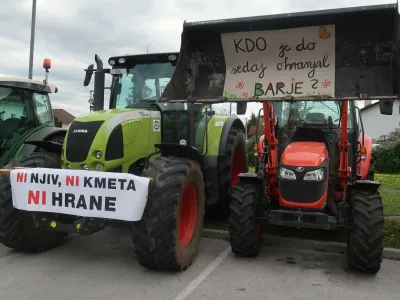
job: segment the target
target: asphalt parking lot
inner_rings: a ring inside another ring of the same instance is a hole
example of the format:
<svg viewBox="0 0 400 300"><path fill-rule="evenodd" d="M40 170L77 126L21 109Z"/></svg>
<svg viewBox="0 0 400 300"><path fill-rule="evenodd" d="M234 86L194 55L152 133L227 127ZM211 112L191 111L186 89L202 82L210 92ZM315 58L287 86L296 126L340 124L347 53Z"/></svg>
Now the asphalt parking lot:
<svg viewBox="0 0 400 300"><path fill-rule="evenodd" d="M293 250L266 246L258 258L248 259L235 258L231 252L227 242L213 239L203 239L197 260L187 271L179 273L161 273L148 270L140 266L132 255L129 235L126 230L109 229L91 236L76 236L59 248L39 255L21 254L0 246L0 299L37 300L98 299L121 300L132 299L161 300L206 299L272 299L276 300L325 299L400 299L400 261L384 260L381 272L374 276L369 276L348 272L345 267L345 256L304 250Z"/></svg>

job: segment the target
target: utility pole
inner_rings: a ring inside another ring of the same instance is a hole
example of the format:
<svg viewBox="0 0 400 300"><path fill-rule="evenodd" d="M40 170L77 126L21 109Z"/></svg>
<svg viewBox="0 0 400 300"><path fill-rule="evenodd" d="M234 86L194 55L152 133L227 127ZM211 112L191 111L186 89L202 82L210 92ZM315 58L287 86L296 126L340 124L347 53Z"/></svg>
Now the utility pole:
<svg viewBox="0 0 400 300"><path fill-rule="evenodd" d="M29 68L29 74L28 78L31 79L32 79L33 67L34 47L35 32L36 14L36 0L32 0L32 11L31 28L31 32L30 49Z"/></svg>

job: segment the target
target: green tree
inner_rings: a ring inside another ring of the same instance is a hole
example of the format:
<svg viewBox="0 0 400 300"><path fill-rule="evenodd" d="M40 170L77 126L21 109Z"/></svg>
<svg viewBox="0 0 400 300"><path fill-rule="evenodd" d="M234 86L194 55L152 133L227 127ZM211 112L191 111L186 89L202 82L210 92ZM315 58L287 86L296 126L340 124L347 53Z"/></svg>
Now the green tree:
<svg viewBox="0 0 400 300"><path fill-rule="evenodd" d="M247 127L247 132L249 132L251 126L256 126L257 124L257 118L255 114L254 113L253 111L249 120L248 120L246 125Z"/></svg>
<svg viewBox="0 0 400 300"><path fill-rule="evenodd" d="M400 174L400 132L393 132L389 134L379 138L379 144L373 151L374 163L375 171L380 173L395 174Z"/></svg>

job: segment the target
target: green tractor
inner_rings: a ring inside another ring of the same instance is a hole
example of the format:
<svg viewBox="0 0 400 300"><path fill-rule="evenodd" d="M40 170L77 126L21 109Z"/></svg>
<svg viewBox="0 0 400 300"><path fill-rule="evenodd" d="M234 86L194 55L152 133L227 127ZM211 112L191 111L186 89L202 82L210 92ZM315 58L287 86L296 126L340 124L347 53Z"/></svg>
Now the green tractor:
<svg viewBox="0 0 400 300"><path fill-rule="evenodd" d="M153 145L161 143L186 144L193 138L192 144L204 157L204 171L206 175L206 219L227 219L229 215L229 202L231 189L238 181L237 175L243 170L248 170L248 159L244 123L236 116L216 116L211 105L196 104L194 108L194 116L189 116L188 104L184 103L155 103L161 96L173 74L179 56L178 52L163 53L119 56L109 58L108 62L114 68L110 69L103 69L101 60L96 56L97 67L95 92L97 96L94 105L94 111L104 110L104 73L112 75L111 92L109 104L108 119L124 118L124 120L132 119L131 123L135 125L136 131L140 123L140 131L134 133L142 136L129 145L128 151L133 154L126 156L117 155L118 158L106 159L104 171L126 172L141 176L149 153L152 160L157 156L152 153L158 149ZM86 125L92 127L91 123L82 124L78 122L90 122L104 119L104 113L83 115L73 123L71 129L80 128ZM84 145L76 138L71 141L80 145L67 144L67 149L79 149L78 153L84 156L91 144ZM89 64L83 86L89 86L94 66ZM189 126L194 126L195 130L194 137L188 137ZM81 163L87 157L81 157L70 161ZM243 111L238 114L245 114L245 106ZM205 125L207 117L208 131ZM72 168L79 168L76 163ZM108 144L112 148L115 144Z"/></svg>
<svg viewBox="0 0 400 300"><path fill-rule="evenodd" d="M238 180L238 173L248 172L247 151L244 125L238 116L217 116L210 105L196 104L187 101L168 103L163 95L175 70L179 52L111 57L109 61L112 69L104 69L101 59L95 55L96 69L91 64L86 71L84 86L88 85L94 72L94 112L76 118L69 127L61 153L56 151L36 153L6 166L0 178L0 203L10 208L6 215L0 215L0 241L7 247L25 251L44 251L56 247L71 233L91 234L117 222L126 222L131 226L134 251L139 263L152 269L175 270L185 270L193 261L199 245L205 212L214 217L227 217L229 213L228 203L232 187ZM104 111L105 73L112 75L109 109ZM237 114L245 114L246 102L237 105Z"/></svg>
<svg viewBox="0 0 400 300"><path fill-rule="evenodd" d="M62 145L67 130L55 126L53 114L49 96L50 93L57 93L58 88L47 82L47 75L51 65L50 60L45 59L43 65L46 71L46 78L43 82L21 78L13 77L0 77L0 167L6 165L14 158L26 156L32 153L44 150L51 151L61 151Z"/></svg>

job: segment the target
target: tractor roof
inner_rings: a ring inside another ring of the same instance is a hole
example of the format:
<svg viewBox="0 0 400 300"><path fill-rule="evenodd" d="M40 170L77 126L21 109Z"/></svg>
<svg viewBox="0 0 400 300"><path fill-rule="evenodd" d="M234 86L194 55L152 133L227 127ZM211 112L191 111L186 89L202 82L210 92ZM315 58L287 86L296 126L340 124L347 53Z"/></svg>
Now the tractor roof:
<svg viewBox="0 0 400 300"><path fill-rule="evenodd" d="M7 87L20 88L33 91L36 92L57 93L58 89L55 85L51 84L47 84L46 86L43 85L43 81L41 81L29 79L17 77L13 77L9 76L11 77L0 77L0 87Z"/></svg>
<svg viewBox="0 0 400 300"><path fill-rule="evenodd" d="M110 57L108 61L110 63L112 60L116 63L110 64L114 67L131 66L138 64L146 64L159 63L176 62L179 56L179 52L166 52L162 53L151 53L131 55L123 55ZM123 62L119 62L120 58L125 60Z"/></svg>
<svg viewBox="0 0 400 300"><path fill-rule="evenodd" d="M294 99L298 100L380 98L393 98L400 94L400 76L398 69L400 37L399 32L399 16L397 3L388 4L271 15L241 18L191 22L184 22L181 37L181 46L179 58L173 77L162 95L167 99L186 100L192 98L225 101L245 101Z"/></svg>

